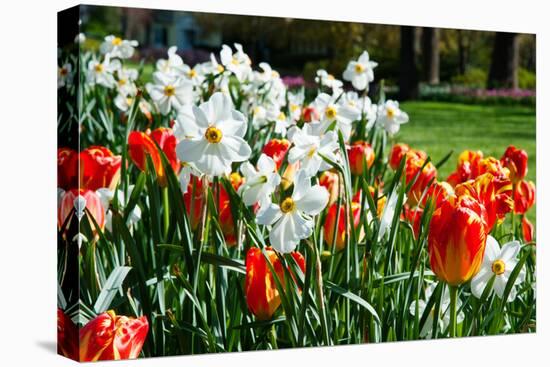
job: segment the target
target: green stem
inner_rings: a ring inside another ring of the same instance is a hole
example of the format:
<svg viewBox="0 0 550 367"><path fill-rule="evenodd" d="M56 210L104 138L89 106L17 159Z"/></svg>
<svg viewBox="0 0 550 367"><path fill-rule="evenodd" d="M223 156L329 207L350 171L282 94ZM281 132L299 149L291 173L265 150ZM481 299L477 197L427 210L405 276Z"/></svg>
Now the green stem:
<svg viewBox="0 0 550 367"><path fill-rule="evenodd" d="M449 333L449 337L453 338L456 337L456 333L457 307L457 301L458 287L449 285L450 293L450 320Z"/></svg>
<svg viewBox="0 0 550 367"><path fill-rule="evenodd" d="M170 219L169 210L169 197L168 188L167 186L162 188L163 201L164 211L164 236L165 242L167 239Z"/></svg>

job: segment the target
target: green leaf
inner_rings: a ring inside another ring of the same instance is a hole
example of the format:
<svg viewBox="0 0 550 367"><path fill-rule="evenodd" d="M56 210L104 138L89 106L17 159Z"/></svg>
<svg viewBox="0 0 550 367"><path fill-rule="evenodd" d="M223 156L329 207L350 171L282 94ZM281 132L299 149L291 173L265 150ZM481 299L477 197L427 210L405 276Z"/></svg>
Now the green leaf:
<svg viewBox="0 0 550 367"><path fill-rule="evenodd" d="M99 295L94 305L94 311L98 314L102 313L108 310L116 294L121 288L123 282L127 275L131 269L131 267L120 266L114 269L109 276L106 282L103 286Z"/></svg>
<svg viewBox="0 0 550 367"><path fill-rule="evenodd" d="M379 317L375 309L368 302L357 295L329 281L325 281L325 286L330 290L342 296L347 298L356 303L367 310L374 318L379 324L380 322Z"/></svg>

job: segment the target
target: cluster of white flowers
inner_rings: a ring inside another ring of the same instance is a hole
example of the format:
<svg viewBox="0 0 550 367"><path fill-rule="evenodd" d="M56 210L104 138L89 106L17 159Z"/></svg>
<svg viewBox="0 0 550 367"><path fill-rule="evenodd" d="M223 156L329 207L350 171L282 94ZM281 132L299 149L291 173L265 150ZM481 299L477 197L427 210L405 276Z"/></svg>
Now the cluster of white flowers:
<svg viewBox="0 0 550 367"><path fill-rule="evenodd" d="M144 86L148 96L141 99L140 104L147 104L145 110L153 110L174 121L173 131L178 141L176 153L182 165L179 176L182 192L186 191L192 176L224 177L234 171L233 163L241 163L240 169L244 177L244 184L238 189L245 205L257 205L258 223L270 227L270 244L280 252L291 252L300 241L310 235L314 225L313 217L321 212L328 204L328 194L325 188L312 184L319 173L331 168L330 162L342 162L342 157L338 137L340 133L346 144L358 127L357 122L363 120L367 131L377 126L392 134L398 133L401 124L408 122L408 115L400 110L397 102L389 100L375 105L367 95L377 63L369 59L368 53L364 51L357 60L351 60L343 74L343 79L350 82L355 90L345 92L343 83L325 70L317 70L318 94L310 104L305 104L304 88L292 91L287 89L279 73L266 62L259 63L256 71L241 44L234 44L234 48L224 44L218 56L211 54L209 61L190 66L178 55L176 46L168 48L167 58L157 60L151 81ZM116 91L115 104L121 111L127 111L138 92L136 85L139 71L123 66L123 60L132 57L138 43L111 35L106 37L100 47L101 58L89 58L86 73L87 84L91 87L99 86ZM252 150L246 140L248 127L256 131L266 129L272 137L287 138L293 144L287 155L287 163L299 168L295 174L293 194L274 203L273 197L281 181L275 162L265 154L251 162ZM59 69L58 84L60 88L72 82L72 68L70 64L63 64Z"/></svg>

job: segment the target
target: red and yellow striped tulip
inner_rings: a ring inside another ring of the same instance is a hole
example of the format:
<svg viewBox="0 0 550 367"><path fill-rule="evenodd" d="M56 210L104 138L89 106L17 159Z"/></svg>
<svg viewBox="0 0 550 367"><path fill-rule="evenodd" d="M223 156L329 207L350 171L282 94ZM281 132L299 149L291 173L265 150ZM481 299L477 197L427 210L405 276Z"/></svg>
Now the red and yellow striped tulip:
<svg viewBox="0 0 550 367"><path fill-rule="evenodd" d="M487 214L487 233L489 233L497 222L502 221L507 213L511 211L513 207L512 192L512 185L509 179L494 176L490 173L486 173L479 176L474 180L470 180L456 186L455 191L457 196L468 195L481 203L485 207Z"/></svg>
<svg viewBox="0 0 550 367"><path fill-rule="evenodd" d="M246 258L246 267L245 290L246 299L249 310L260 320L265 320L270 319L280 305L281 302L279 293L276 286L275 280L264 255L261 249L253 247L248 250ZM268 247L265 250L278 278L283 285L285 284L283 267L275 251ZM293 252L291 255L297 263L303 272L305 272L305 258L298 252Z"/></svg>
<svg viewBox="0 0 550 367"><path fill-rule="evenodd" d="M510 179L514 185L518 183L525 178L528 170L528 155L525 150L519 149L512 145L510 145L506 150L500 161L501 161L502 165L508 168L510 172Z"/></svg>
<svg viewBox="0 0 550 367"><path fill-rule="evenodd" d="M479 161L483 158L483 154L481 151L477 151L465 150L459 155L456 170L450 174L446 181L453 187L459 184L474 178L477 176L479 169Z"/></svg>
<svg viewBox="0 0 550 367"><path fill-rule="evenodd" d="M319 184L327 189L329 194L329 198L328 205L335 203L337 201L338 197L341 193L341 187L339 181L339 177L338 173L331 171L327 170L322 173L319 179Z"/></svg>
<svg viewBox="0 0 550 367"><path fill-rule="evenodd" d="M114 311L108 311L99 315L94 319L90 321L81 329L79 334L80 344L80 361L87 362L105 360L111 360L134 359L138 357L145 341L149 328L148 322L145 316L134 318L116 315Z"/></svg>
<svg viewBox="0 0 550 367"><path fill-rule="evenodd" d="M364 161L367 168L372 167L375 157L374 151L369 143L361 141L357 141L350 146L347 150L349 161L351 173L355 175L362 175L364 166L363 167Z"/></svg>
<svg viewBox="0 0 550 367"><path fill-rule="evenodd" d="M439 207L443 201L450 197L450 196L454 194L454 189L449 183L444 181L435 182L431 185L427 191L425 196L422 202L422 206L424 207L428 198L431 198L433 202L435 208Z"/></svg>
<svg viewBox="0 0 550 367"><path fill-rule="evenodd" d="M108 148L101 146L92 146L80 152L79 157L80 176L79 189L96 190L103 188L108 188L114 190L120 177L121 160L121 156L115 156Z"/></svg>
<svg viewBox="0 0 550 367"><path fill-rule="evenodd" d="M433 183L437 176L437 170L431 162L425 163L425 160L417 157L408 157L405 167L405 173L407 185L414 180L415 180L410 189L407 202L413 207L419 204L425 191L431 183Z"/></svg>
<svg viewBox="0 0 550 367"><path fill-rule="evenodd" d="M140 170L144 171L146 166L146 155L150 156L156 172L159 184L162 186L166 186L166 179L163 164L157 146L163 151L176 174L179 172L180 164L175 151L177 140L170 128L161 127L151 132L146 133L137 131L133 131L129 134L128 143L129 155L133 162Z"/></svg>
<svg viewBox="0 0 550 367"><path fill-rule="evenodd" d="M529 242L533 241L534 235L534 227L532 223L525 217L523 217L522 220L522 230L525 242Z"/></svg>
<svg viewBox="0 0 550 367"><path fill-rule="evenodd" d="M522 180L516 186L514 190L513 196L514 202L514 213L519 214L524 214L534 205L535 201L535 185L532 181L528 181Z"/></svg>
<svg viewBox="0 0 550 367"><path fill-rule="evenodd" d="M487 235L486 228L486 215L484 206L470 196L451 196L448 200L444 201L439 208L435 210L430 224L428 238L428 248L431 268L438 278L452 286L458 285L469 281L478 271L483 259Z"/></svg>

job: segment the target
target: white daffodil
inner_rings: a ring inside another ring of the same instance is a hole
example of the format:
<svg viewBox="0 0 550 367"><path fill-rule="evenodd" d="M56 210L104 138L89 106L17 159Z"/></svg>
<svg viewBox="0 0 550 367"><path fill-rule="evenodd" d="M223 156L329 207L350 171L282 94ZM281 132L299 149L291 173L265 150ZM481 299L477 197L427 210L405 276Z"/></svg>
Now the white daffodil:
<svg viewBox="0 0 550 367"><path fill-rule="evenodd" d="M263 70L260 72L255 71L253 74L254 74L254 82L258 84L263 84L280 78L280 74L277 71L273 70L269 64L265 62L261 62L258 66Z"/></svg>
<svg viewBox="0 0 550 367"><path fill-rule="evenodd" d="M343 74L344 80L350 81L355 89L360 91L364 90L368 90L369 84L371 82L374 80L374 75L373 70L378 64L375 62L369 60L369 56L367 51L363 51L358 60L349 62L346 69Z"/></svg>
<svg viewBox="0 0 550 367"><path fill-rule="evenodd" d="M105 220L105 227L108 231L112 232L112 212L109 208L111 203L115 196L115 191L107 188L101 188L95 191L99 197L104 210ZM126 223L127 226L130 227L141 219L141 211L140 207L136 205L128 215ZM116 194L119 206L120 207L125 207L127 203L125 199L125 193L121 190L117 190ZM132 192L134 188L134 185L130 185L128 188L128 192Z"/></svg>
<svg viewBox="0 0 550 367"><path fill-rule="evenodd" d="M190 82L177 77L168 75L160 72L153 73L153 83L147 83L146 88L151 97L158 107L159 111L164 115L168 114L172 109L179 110L184 105L191 103L193 100L193 87Z"/></svg>
<svg viewBox="0 0 550 367"><path fill-rule="evenodd" d="M337 79L331 74L329 74L325 69L321 69L316 72L315 82L318 84L332 89L332 93L338 95L342 90L343 82Z"/></svg>
<svg viewBox="0 0 550 367"><path fill-rule="evenodd" d="M502 299L504 291L509 279L511 273L519 261L517 257L521 249L521 244L517 241L512 241L505 244L500 248L499 244L495 238L489 235L487 238L483 261L479 272L472 278L471 285L471 289L472 293L475 297L480 298L485 288L492 277L495 276L492 292L495 292L498 297ZM508 297L507 302L511 302L515 299L517 292L514 286L524 281L525 277L525 269L522 269L513 286Z"/></svg>
<svg viewBox="0 0 550 367"><path fill-rule="evenodd" d="M311 124L307 124L301 129L294 127L289 131L289 137L294 145L290 150L288 154L288 161L292 164L300 160L300 168L310 177L316 175L318 171L323 171L331 168L331 165L324 161L321 155L333 161L339 160L334 152L338 149L338 144L336 135L332 130L320 137L313 134Z"/></svg>
<svg viewBox="0 0 550 367"><path fill-rule="evenodd" d="M313 233L314 222L312 216L318 215L327 205L329 196L327 190L323 187L319 185L311 186L311 179L303 170L299 170L295 176L294 185L292 196L285 198L280 205L275 204L271 204L257 216L258 223L272 227L269 233L269 240L274 249L281 253L288 253L293 251L301 239L308 238Z"/></svg>
<svg viewBox="0 0 550 367"><path fill-rule="evenodd" d="M100 46L100 52L105 55L109 54L111 57L124 59L129 58L133 56L134 50L138 45L138 42L134 40L124 40L121 38L113 35L105 36L104 42Z"/></svg>
<svg viewBox="0 0 550 367"><path fill-rule="evenodd" d="M277 134L281 135L283 138L286 137L287 131L287 129L291 126L292 122L289 117L287 117L285 113L281 111L277 113L277 115L274 120L275 124L274 132Z"/></svg>
<svg viewBox="0 0 550 367"><path fill-rule="evenodd" d="M276 165L272 158L262 153L255 167L248 161L242 164L240 169L244 177L244 184L240 186L238 192L242 197L245 205L253 205L259 202L261 209L266 208L266 204L270 203L271 197L272 194L280 183L281 179L277 172Z"/></svg>
<svg viewBox="0 0 550 367"><path fill-rule="evenodd" d="M88 65L87 78L87 83L91 85L99 84L107 88L112 88L117 84L113 75L115 71L119 70L121 66L120 61L116 60L111 61L109 55L106 55L102 63L94 59L89 61Z"/></svg>
<svg viewBox="0 0 550 367"><path fill-rule="evenodd" d="M224 66L218 63L214 54L212 52L210 55L210 61L201 64L201 68L204 74L207 75L215 75L223 73L225 70Z"/></svg>
<svg viewBox="0 0 550 367"><path fill-rule="evenodd" d="M173 46L168 49L167 55L168 53L168 59L161 59L157 60L156 65L156 70L164 74L173 76L177 75L184 63L181 57L177 53L177 46Z"/></svg>
<svg viewBox="0 0 550 367"><path fill-rule="evenodd" d="M58 89L72 84L73 77L72 66L70 63L66 63L59 67L58 70L58 76L57 81Z"/></svg>
<svg viewBox="0 0 550 367"><path fill-rule="evenodd" d="M136 92L137 92L137 88L134 82L138 79L138 71L135 69L131 69L122 67L116 72L117 78L117 89L119 93L124 96L135 96Z"/></svg>
<svg viewBox="0 0 550 367"><path fill-rule="evenodd" d="M305 97L303 88L297 93L293 93L289 91L288 94L288 106L291 118L295 121L299 121L301 117L302 113L302 109L304 102Z"/></svg>
<svg viewBox="0 0 550 367"><path fill-rule="evenodd" d="M445 287L441 301L438 319L438 329L441 333L450 325L450 295L449 288ZM435 306L432 306L425 323L423 327L420 331L419 336L423 338L430 339L432 335L435 312ZM425 289L425 296L426 300L430 299L438 283L432 283ZM420 318L425 311L427 304L427 302L419 298L418 303L418 315ZM410 314L414 316L416 313L416 302L413 301L409 308ZM464 318L464 313L460 312L457 316L457 324L463 323ZM457 301L457 309L460 309L462 304L459 298Z"/></svg>
<svg viewBox="0 0 550 367"><path fill-rule="evenodd" d="M235 43L234 46L237 51L233 53L230 47L226 45L223 45L220 54L221 61L224 67L235 75L240 82L244 81L249 77L252 72L251 65L251 61L247 54L243 50L242 45Z"/></svg>
<svg viewBox="0 0 550 367"><path fill-rule="evenodd" d="M200 171L213 176L220 176L230 171L232 162L242 162L248 159L251 153L251 148L243 138L247 128L246 118L242 113L234 109L231 99L227 95L218 92L212 95L209 101L202 103L199 107L193 106L181 110L177 118L177 130L182 139L178 144L176 150L178 158L182 161L194 163Z"/></svg>
<svg viewBox="0 0 550 367"><path fill-rule="evenodd" d="M360 110L347 104L341 99L337 103L338 96L334 95L331 96L325 93L321 93L315 98L314 105L320 116L320 120L321 124L320 127L323 132L327 129L334 123L338 129L342 132L345 141L350 139L352 128L352 122L360 117Z"/></svg>
<svg viewBox="0 0 550 367"><path fill-rule="evenodd" d="M371 99L366 95L361 97L354 91L350 91L345 93L342 97L347 104L349 106L360 110L367 122L366 129L370 130L376 121L377 115L378 106L372 103Z"/></svg>
<svg viewBox="0 0 550 367"><path fill-rule="evenodd" d="M378 107L377 123L385 129L388 134L392 135L398 132L400 128L400 125L408 122L409 118L408 114L403 111L399 109L399 102L391 100L387 100L385 103Z"/></svg>
<svg viewBox="0 0 550 367"><path fill-rule="evenodd" d="M197 87L201 86L201 85L205 79L204 75L203 75L201 70L200 65L196 65L196 66L192 68L188 65L184 64L181 68L181 72L182 72L185 79L189 80L192 84L193 86Z"/></svg>
<svg viewBox="0 0 550 367"><path fill-rule="evenodd" d="M252 111L252 125L256 128L258 129L268 124L268 109L261 105L257 105L259 106L254 107Z"/></svg>

